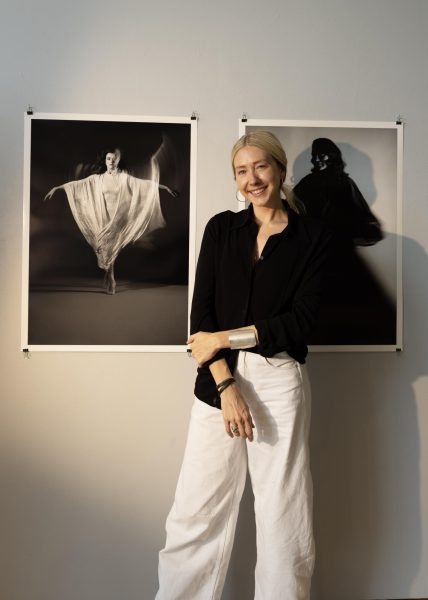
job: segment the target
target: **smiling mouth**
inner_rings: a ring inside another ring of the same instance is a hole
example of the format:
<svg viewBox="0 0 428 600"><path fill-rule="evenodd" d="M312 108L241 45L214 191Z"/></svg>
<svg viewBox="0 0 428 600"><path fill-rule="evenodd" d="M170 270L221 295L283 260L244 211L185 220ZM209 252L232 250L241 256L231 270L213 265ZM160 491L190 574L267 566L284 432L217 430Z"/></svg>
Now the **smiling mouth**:
<svg viewBox="0 0 428 600"><path fill-rule="evenodd" d="M249 193L254 196L259 196L263 194L266 191L267 187L268 186L264 186L264 187L257 188L252 190L249 190Z"/></svg>

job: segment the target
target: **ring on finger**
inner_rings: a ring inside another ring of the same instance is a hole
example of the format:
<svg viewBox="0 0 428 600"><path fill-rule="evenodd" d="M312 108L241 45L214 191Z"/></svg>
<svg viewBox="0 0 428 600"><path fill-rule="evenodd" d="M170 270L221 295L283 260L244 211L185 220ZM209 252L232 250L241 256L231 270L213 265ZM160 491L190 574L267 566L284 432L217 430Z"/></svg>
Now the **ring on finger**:
<svg viewBox="0 0 428 600"><path fill-rule="evenodd" d="M231 426L231 430L234 435L238 435L239 434L239 430L238 426L234 425L236 426Z"/></svg>

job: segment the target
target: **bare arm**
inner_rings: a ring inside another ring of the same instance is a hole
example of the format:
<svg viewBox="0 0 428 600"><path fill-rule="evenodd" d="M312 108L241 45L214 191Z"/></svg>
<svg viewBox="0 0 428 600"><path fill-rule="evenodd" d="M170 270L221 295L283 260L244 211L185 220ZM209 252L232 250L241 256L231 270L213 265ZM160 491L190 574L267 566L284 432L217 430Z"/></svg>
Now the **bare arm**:
<svg viewBox="0 0 428 600"><path fill-rule="evenodd" d="M235 436L253 440L253 432L254 424L248 407L235 382L226 388L221 394L221 405L226 433L231 437ZM218 351L223 348L230 348L229 335L230 331L221 331L212 333L204 332L200 332L190 335L187 342L192 351L192 355L200 366L201 365L213 358ZM225 359L221 358L211 363L209 368L216 384L216 385L232 377L230 370ZM248 326L239 329L255 331L257 340L257 329L253 326ZM232 429L236 427L239 429L234 434Z"/></svg>
<svg viewBox="0 0 428 600"><path fill-rule="evenodd" d="M98 175L91 175L89 176L81 179L69 181L62 184L54 187L48 192L44 198L44 201L48 200L52 197L55 192L62 189L62 190L66 191L66 186L73 186L79 185L94 178L95 177L101 177Z"/></svg>
<svg viewBox="0 0 428 600"><path fill-rule="evenodd" d="M161 184L159 184L159 189L163 189L169 193L172 197L177 197L179 196L179 192L176 190L174 190L165 185Z"/></svg>
<svg viewBox="0 0 428 600"><path fill-rule="evenodd" d="M190 347L192 351L192 355L200 366L213 358L218 351L224 348L230 348L229 335L231 331L220 331L211 333L200 331L189 336L187 343ZM256 335L256 339L258 339L257 329L254 325L250 325L240 328L242 330L249 330L254 331Z"/></svg>
<svg viewBox="0 0 428 600"><path fill-rule="evenodd" d="M234 383L226 388L221 394L221 405L226 433L231 437L237 437L248 438L249 442L253 440L253 432L254 424L247 404L241 395L237 385ZM215 381L216 385L232 376L232 375L225 359L221 359L211 364L209 368ZM231 429L236 426L240 432L233 433Z"/></svg>
<svg viewBox="0 0 428 600"><path fill-rule="evenodd" d="M44 201L49 200L57 190L62 189L64 189L64 185L60 185L60 186L53 187L46 195L44 198Z"/></svg>
<svg viewBox="0 0 428 600"><path fill-rule="evenodd" d="M173 197L177 197L180 195L178 191L171 188L163 184L158 183L158 188L166 191ZM156 183L153 180L140 178L134 176L128 175L131 177L136 180L150 184Z"/></svg>

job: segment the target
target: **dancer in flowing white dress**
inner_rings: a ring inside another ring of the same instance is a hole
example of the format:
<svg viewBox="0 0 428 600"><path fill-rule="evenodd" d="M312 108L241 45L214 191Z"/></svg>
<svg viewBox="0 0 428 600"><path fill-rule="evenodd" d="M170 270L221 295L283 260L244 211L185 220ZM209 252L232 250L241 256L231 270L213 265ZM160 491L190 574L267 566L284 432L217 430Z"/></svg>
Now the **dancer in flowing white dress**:
<svg viewBox="0 0 428 600"><path fill-rule="evenodd" d="M57 190L63 189L66 194L72 214L81 232L96 254L99 267L106 272L107 293L114 294L116 287L114 272L114 263L121 249L130 243L134 242L140 237L165 226L160 204L159 189L164 189L173 197L179 196L177 192L167 186L159 184L159 167L157 159L158 151L151 159L151 171L149 179L141 179L133 176L119 168L121 153L118 148L104 153L105 172L98 174L93 174L83 179L68 182L52 188L43 200L49 200Z"/></svg>

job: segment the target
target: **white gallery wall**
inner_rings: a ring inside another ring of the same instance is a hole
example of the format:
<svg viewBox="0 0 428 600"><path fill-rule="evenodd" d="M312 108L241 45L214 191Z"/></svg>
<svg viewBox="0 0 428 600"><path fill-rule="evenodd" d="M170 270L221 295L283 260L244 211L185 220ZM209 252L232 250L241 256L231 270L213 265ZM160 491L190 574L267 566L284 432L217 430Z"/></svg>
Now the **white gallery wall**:
<svg viewBox="0 0 428 600"><path fill-rule="evenodd" d="M22 195L24 112L30 103L39 112L186 116L198 112L197 248L207 219L218 211L235 208L235 191L228 154L238 132L238 120L244 111L252 118L391 121L400 113L405 118L404 189L404 352L396 353L311 354L308 364L313 386L312 458L315 493L315 526L318 555L313 587L313 600L357 600L428 597L428 205L427 178L428 100L428 3L423 0L396 1L292 0L245 1L161 0L155 3L127 0L120 3L80 0L69 3L50 0L3 2L0 25L0 282L0 450L1 484L0 505L1 556L0 597L9 600L152 600L156 589L157 552L164 542L164 521L171 502L182 454L195 373L194 364L183 354L35 353L27 360L19 350L20 330ZM235 547L223 600L251 600L255 554L250 490L245 493Z"/></svg>

